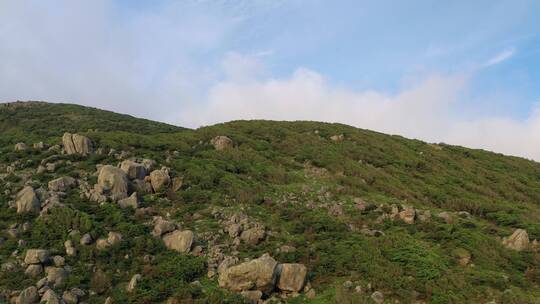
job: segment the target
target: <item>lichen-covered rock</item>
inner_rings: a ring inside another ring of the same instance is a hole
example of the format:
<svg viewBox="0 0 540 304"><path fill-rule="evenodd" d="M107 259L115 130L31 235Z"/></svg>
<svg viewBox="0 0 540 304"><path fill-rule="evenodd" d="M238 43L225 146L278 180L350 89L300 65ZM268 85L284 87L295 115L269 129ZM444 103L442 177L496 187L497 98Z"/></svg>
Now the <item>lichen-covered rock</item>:
<svg viewBox="0 0 540 304"><path fill-rule="evenodd" d="M304 287L307 271L306 267L304 265L300 264L286 263L288 264L281 264L278 266L279 278L278 282L277 287L282 290L294 292L299 292Z"/></svg>
<svg viewBox="0 0 540 304"><path fill-rule="evenodd" d="M92 142L89 138L78 134L64 133L63 138L62 136L62 141L66 154L77 154L86 155L93 154L94 150Z"/></svg>
<svg viewBox="0 0 540 304"><path fill-rule="evenodd" d="M229 137L225 136L216 136L211 140L211 144L213 145L216 150L222 150L233 147L233 142Z"/></svg>
<svg viewBox="0 0 540 304"><path fill-rule="evenodd" d="M50 255L48 250L42 249L27 249L24 261L27 264L39 264L46 263L49 259Z"/></svg>
<svg viewBox="0 0 540 304"><path fill-rule="evenodd" d="M49 180L48 187L50 191L60 192L64 192L76 186L77 185L77 181L73 178L68 176L64 176L50 181Z"/></svg>
<svg viewBox="0 0 540 304"><path fill-rule="evenodd" d="M528 249L529 247L530 242L527 231L523 229L516 229L513 233L513 234L508 237L503 238L502 242L504 246L505 246L510 249L518 251L522 251Z"/></svg>
<svg viewBox="0 0 540 304"><path fill-rule="evenodd" d="M16 198L17 213L39 213L41 208L39 200L37 194L31 186L27 186L17 193Z"/></svg>
<svg viewBox="0 0 540 304"><path fill-rule="evenodd" d="M228 268L219 275L218 282L220 287L229 289L237 292L256 289L268 294L274 289L277 273L276 271L277 263L274 259L267 254L265 254L257 259L256 259L233 266Z"/></svg>
<svg viewBox="0 0 540 304"><path fill-rule="evenodd" d="M144 179L147 173L146 168L144 165L130 160L126 160L121 163L120 167L126 174L129 179Z"/></svg>
<svg viewBox="0 0 540 304"><path fill-rule="evenodd" d="M155 170L151 172L150 177L152 187L155 192L159 192L160 191L167 187L170 183L170 178L169 174L167 170L162 169L160 170Z"/></svg>
<svg viewBox="0 0 540 304"><path fill-rule="evenodd" d="M176 230L163 236L163 241L166 247L173 250L180 252L185 253L189 252L193 243L194 235L192 231L188 230L180 231L182 230Z"/></svg>
<svg viewBox="0 0 540 304"><path fill-rule="evenodd" d="M120 169L116 167L110 165L106 165L100 168L98 178L98 184L101 188L104 193L109 193L114 200L122 199L127 197L128 193L128 181L126 173Z"/></svg>

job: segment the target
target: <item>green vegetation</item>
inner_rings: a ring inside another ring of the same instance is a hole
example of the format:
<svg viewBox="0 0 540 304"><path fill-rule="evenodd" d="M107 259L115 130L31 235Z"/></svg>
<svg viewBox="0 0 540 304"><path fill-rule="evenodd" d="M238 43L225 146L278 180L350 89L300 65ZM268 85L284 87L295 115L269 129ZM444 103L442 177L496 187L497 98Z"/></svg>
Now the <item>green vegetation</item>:
<svg viewBox="0 0 540 304"><path fill-rule="evenodd" d="M106 237L107 231L121 232L125 241L105 252L76 244L78 255L65 261L74 268L68 286L100 291L89 303L102 303L108 295L118 303L158 303L172 297L199 303L242 303L238 296L217 287L215 281L206 277L206 258L169 252L161 241L151 236L150 217L109 204L100 205L81 199L77 191L68 192L61 200L68 208L55 209L45 217L19 215L7 205L13 195L5 190L20 189L24 181L24 172L34 172L41 160L55 154L45 150L13 151L15 142L59 144L64 131L81 133L92 139L97 147L129 152L131 156L150 158L171 169L171 175L184 178L181 190L145 195L143 207L151 207L156 214L168 213L184 227L200 232L214 233L223 228L212 215L212 209L241 211L273 232L265 241L257 245L240 244L239 257L253 258L267 252L281 262L304 263L308 269L308 279L317 293L313 300L301 295L290 303L370 303L368 285L384 293L388 303L411 303L415 299L438 303L540 303L540 254L532 250L517 252L501 246L500 238L510 235L516 227L526 229L531 239L540 239L540 164L525 159L443 144L432 144L336 124L308 122L237 121L191 130L94 109L71 105L39 103L0 108L0 172L14 163L18 173L4 176L0 186L0 229L7 230L11 224L32 221L32 229L21 236L27 242L21 248L14 239L7 238L0 247L0 262L8 261L13 251L46 247L60 254L70 231L89 233L95 238ZM93 173L97 164L118 164L114 156L105 154L88 157L58 156L66 161L54 172L32 175L35 188L46 187L48 181L61 174L80 178L80 170ZM432 220L409 225L398 220L378 219L393 204L405 204L433 213ZM0 274L0 289L26 285L33 280L20 273L16 275ZM233 140L235 148L217 152L208 142L217 135L226 135ZM136 272L143 276L136 293L126 293L125 286ZM436 216L441 210L454 214L454 222L449 224ZM343 282L351 280L363 288L363 294L343 287ZM368 236L360 231L365 227L383 232L381 236ZM462 266L458 261L469 253L472 265ZM282 245L296 247L292 252L275 252ZM366 201L366 209L356 209L355 199ZM332 141L330 136L343 133L344 141ZM155 257L151 262L143 260L148 254ZM457 216L459 211L466 211L471 215ZM197 240L202 247L208 245L202 240ZM95 183L95 176L90 176L90 184Z"/></svg>

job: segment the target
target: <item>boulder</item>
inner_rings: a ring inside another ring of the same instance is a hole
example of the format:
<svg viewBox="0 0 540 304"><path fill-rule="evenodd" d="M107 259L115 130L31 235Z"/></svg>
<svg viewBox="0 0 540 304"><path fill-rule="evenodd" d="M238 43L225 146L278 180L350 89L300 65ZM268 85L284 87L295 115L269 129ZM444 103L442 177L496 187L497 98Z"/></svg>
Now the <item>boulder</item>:
<svg viewBox="0 0 540 304"><path fill-rule="evenodd" d="M147 173L146 169L147 168L143 165L130 160L126 160L121 163L120 168L120 169L124 171L129 179L138 179L143 180Z"/></svg>
<svg viewBox="0 0 540 304"><path fill-rule="evenodd" d="M448 224L452 224L453 223L453 219L452 215L448 212L444 211L446 212L442 212L437 215L440 218L446 223Z"/></svg>
<svg viewBox="0 0 540 304"><path fill-rule="evenodd" d="M277 262L267 254L265 254L259 258L230 267L225 270L219 275L218 282L220 287L229 289L237 292L256 289L268 294L274 289L277 274L276 270L277 266Z"/></svg>
<svg viewBox="0 0 540 304"><path fill-rule="evenodd" d="M344 140L344 135L342 134L338 134L340 135L332 135L330 138L332 141L339 142Z"/></svg>
<svg viewBox="0 0 540 304"><path fill-rule="evenodd" d="M62 300L67 304L76 304L78 303L78 299L77 295L76 295L70 291L64 291L64 292L62 296Z"/></svg>
<svg viewBox="0 0 540 304"><path fill-rule="evenodd" d="M37 288L34 286L32 286L25 289L21 292L17 298L16 303L19 304L33 304L37 303L41 300L40 299Z"/></svg>
<svg viewBox="0 0 540 304"><path fill-rule="evenodd" d="M219 151L222 150L223 150L234 147L233 146L233 141L229 138L226 136L217 136L213 138L210 143L214 146L215 149Z"/></svg>
<svg viewBox="0 0 540 304"><path fill-rule="evenodd" d="M288 264L280 264L278 267L279 278L277 286L280 289L285 291L298 292L304 287L307 271L306 267L304 265L300 264L286 263Z"/></svg>
<svg viewBox="0 0 540 304"><path fill-rule="evenodd" d="M523 229L516 229L513 233L513 234L508 237L503 238L502 243L505 246L510 249L518 251L522 251L528 249L530 243L527 231Z"/></svg>
<svg viewBox="0 0 540 304"><path fill-rule="evenodd" d="M49 181L48 186L49 190L51 191L60 192L64 192L76 186L77 184L77 180L71 177L65 176L66 177L62 177Z"/></svg>
<svg viewBox="0 0 540 304"><path fill-rule="evenodd" d="M16 144L15 143L14 150L17 151L22 151L27 149L28 148L26 144L21 142Z"/></svg>
<svg viewBox="0 0 540 304"><path fill-rule="evenodd" d="M124 199L122 199L118 201L118 205L122 208L130 208L137 209L139 206L139 202L136 191L135 193L134 191L131 196Z"/></svg>
<svg viewBox="0 0 540 304"><path fill-rule="evenodd" d="M84 136L78 134L64 133L62 139L64 150L67 154L75 154L88 155L94 152L92 141L88 138Z"/></svg>
<svg viewBox="0 0 540 304"><path fill-rule="evenodd" d="M64 244L66 253L69 256L75 256L77 253L77 251L73 244L74 243L70 240L66 240Z"/></svg>
<svg viewBox="0 0 540 304"><path fill-rule="evenodd" d="M93 238L92 237L88 232L81 237L80 242L81 245L89 245L93 242Z"/></svg>
<svg viewBox="0 0 540 304"><path fill-rule="evenodd" d="M163 236L163 240L167 248L180 252L185 253L189 252L193 243L194 235L192 231L188 230L180 231L182 230L177 230Z"/></svg>
<svg viewBox="0 0 540 304"><path fill-rule="evenodd" d="M403 210L400 212L399 213L399 218L404 222L407 224L414 224L415 220L415 217L416 213L414 207L410 206L403 206Z"/></svg>
<svg viewBox="0 0 540 304"><path fill-rule="evenodd" d="M45 144L42 142L36 142L38 143L34 143L33 146L34 149L41 150L45 148Z"/></svg>
<svg viewBox="0 0 540 304"><path fill-rule="evenodd" d="M127 197L128 191L128 181L126 173L122 170L118 168L114 167L110 165L106 165L100 168L98 178L98 184L101 188L103 192L110 194L113 200L117 200L122 199Z"/></svg>
<svg viewBox="0 0 540 304"><path fill-rule="evenodd" d="M64 285L68 275L68 273L64 268L58 267L47 267L46 266L45 271L47 274L47 281L51 284L52 284L54 288L56 288Z"/></svg>
<svg viewBox="0 0 540 304"><path fill-rule="evenodd" d="M140 274L134 274L126 288L126 291L131 293L132 292L136 289L137 284L141 279L142 278Z"/></svg>
<svg viewBox="0 0 540 304"><path fill-rule="evenodd" d="M46 263L49 259L50 255L48 250L42 249L28 249L25 256L24 262L27 264L41 264Z"/></svg>
<svg viewBox="0 0 540 304"><path fill-rule="evenodd" d="M111 246L113 246L121 242L122 238L122 234L115 232L109 232L108 235L107 239L101 238L96 241L96 248L99 250L103 250Z"/></svg>
<svg viewBox="0 0 540 304"><path fill-rule="evenodd" d="M157 192L163 189L169 185L170 183L170 178L169 174L166 170L160 169L162 170L155 170L150 173L150 179L152 187L155 192Z"/></svg>
<svg viewBox="0 0 540 304"><path fill-rule="evenodd" d="M51 304L59 304L61 303L60 299L54 291L55 290L49 289L43 294L43 295L41 298L40 303Z"/></svg>
<svg viewBox="0 0 540 304"><path fill-rule="evenodd" d="M377 291L376 291L372 293L371 298L375 303L380 304L384 303L384 296L381 292Z"/></svg>
<svg viewBox="0 0 540 304"><path fill-rule="evenodd" d="M34 278L38 276L43 272L43 268L42 265L38 264L31 264L26 268L25 273L28 276Z"/></svg>
<svg viewBox="0 0 540 304"><path fill-rule="evenodd" d="M256 245L264 238L266 234L264 228L260 227L255 227L250 229L246 230L241 233L240 238L247 243L252 245Z"/></svg>
<svg viewBox="0 0 540 304"><path fill-rule="evenodd" d="M158 218L154 226L152 233L153 236L159 237L167 233L174 231L176 228L176 224L170 221L165 220L161 218Z"/></svg>
<svg viewBox="0 0 540 304"><path fill-rule="evenodd" d="M25 186L22 190L17 193L16 198L17 213L39 213L41 208L39 200L37 194L31 186Z"/></svg>
<svg viewBox="0 0 540 304"><path fill-rule="evenodd" d="M262 292L258 290L249 290L247 291L243 291L241 292L241 296L250 304L258 304L262 297Z"/></svg>

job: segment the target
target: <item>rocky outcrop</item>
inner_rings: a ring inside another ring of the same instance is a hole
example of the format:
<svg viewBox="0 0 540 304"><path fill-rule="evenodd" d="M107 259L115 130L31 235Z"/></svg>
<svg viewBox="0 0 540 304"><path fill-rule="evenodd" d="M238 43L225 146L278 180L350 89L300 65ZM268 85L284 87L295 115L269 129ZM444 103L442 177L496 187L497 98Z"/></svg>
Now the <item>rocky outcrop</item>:
<svg viewBox="0 0 540 304"><path fill-rule="evenodd" d="M303 264L296 264L288 263L286 264L280 264L278 267L279 278L277 286L280 289L285 291L298 292L303 289L306 278L307 269Z"/></svg>
<svg viewBox="0 0 540 304"><path fill-rule="evenodd" d="M155 170L150 173L150 179L152 187L154 191L154 192L158 192L162 190L167 187L170 183L170 177L168 171L168 170L162 168L161 170Z"/></svg>
<svg viewBox="0 0 540 304"><path fill-rule="evenodd" d="M138 163L131 160L126 160L121 163L120 168L120 169L124 171L129 179L144 179L147 173L146 168L144 165Z"/></svg>
<svg viewBox="0 0 540 304"><path fill-rule="evenodd" d="M111 196L111 199L115 201L126 198L128 194L128 181L126 173L122 170L116 167L110 165L106 165L100 168L98 178L98 185L101 189L103 194L107 194Z"/></svg>
<svg viewBox="0 0 540 304"><path fill-rule="evenodd" d="M37 194L31 186L27 186L17 193L16 197L16 201L17 213L39 213L41 206Z"/></svg>
<svg viewBox="0 0 540 304"><path fill-rule="evenodd" d="M49 181L48 186L49 190L51 191L60 192L64 192L69 190L77 185L77 181L74 178L67 176L63 177L62 177Z"/></svg>
<svg viewBox="0 0 540 304"><path fill-rule="evenodd" d="M215 149L219 151L234 147L233 146L233 142L229 137L225 136L217 136L213 138L210 143L214 146Z"/></svg>
<svg viewBox="0 0 540 304"><path fill-rule="evenodd" d="M504 246L510 249L518 251L522 251L528 249L530 243L527 231L523 229L516 229L513 233L513 234L508 237L503 238L502 243Z"/></svg>
<svg viewBox="0 0 540 304"><path fill-rule="evenodd" d="M64 145L64 150L66 154L75 154L86 155L93 154L94 150L92 141L87 137L78 134L64 133L62 139L63 147Z"/></svg>
<svg viewBox="0 0 540 304"><path fill-rule="evenodd" d="M258 258L229 268L225 270L219 275L218 282L220 287L229 289L238 292L256 289L268 294L273 290L276 281L277 275L276 269L277 263L274 259L267 254L265 254Z"/></svg>
<svg viewBox="0 0 540 304"><path fill-rule="evenodd" d="M185 253L189 252L193 243L194 235L192 231L188 230L180 231L182 230L177 230L163 236L163 241L166 247L173 250L180 252Z"/></svg>

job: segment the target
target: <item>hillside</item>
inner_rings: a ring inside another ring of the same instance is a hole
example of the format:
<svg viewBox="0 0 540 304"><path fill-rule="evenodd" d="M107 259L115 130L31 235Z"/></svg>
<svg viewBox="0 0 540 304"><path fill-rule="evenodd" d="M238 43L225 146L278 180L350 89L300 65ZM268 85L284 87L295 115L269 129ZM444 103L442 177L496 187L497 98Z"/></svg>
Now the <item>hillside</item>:
<svg viewBox="0 0 540 304"><path fill-rule="evenodd" d="M77 105L38 103L0 105L0 275L0 302L25 298L35 301L54 294L70 303L244 303L250 296L266 303L417 303L540 303L540 246L533 240L540 239L540 165L534 161L444 144L431 144L342 125L312 122L237 121L191 130ZM63 136L66 131L82 136Z"/></svg>

